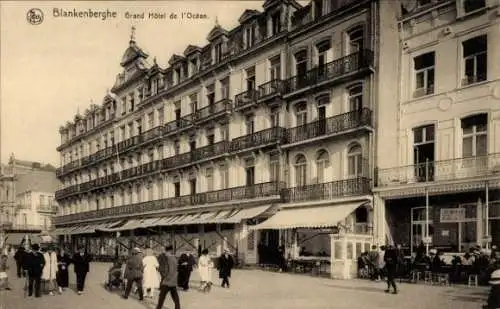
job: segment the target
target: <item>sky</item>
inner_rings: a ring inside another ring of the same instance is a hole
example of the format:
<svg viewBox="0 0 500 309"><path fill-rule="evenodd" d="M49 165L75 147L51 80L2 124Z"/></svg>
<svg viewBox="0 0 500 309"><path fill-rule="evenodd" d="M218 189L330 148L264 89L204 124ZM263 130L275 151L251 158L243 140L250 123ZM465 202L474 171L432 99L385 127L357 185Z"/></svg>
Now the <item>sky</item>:
<svg viewBox="0 0 500 309"><path fill-rule="evenodd" d="M150 61L155 56L159 65L164 67L173 53L181 54L188 44L205 45L208 33L214 27L216 18L222 27L230 29L237 25L237 20L245 9L257 9L261 11L264 1L117 1L101 2L97 1L51 2L0 1L0 54L1 162L6 163L12 152L18 159L49 163L59 167L60 159L55 147L60 145L59 127L72 120L79 109L82 114L92 102L100 105L106 93L113 85L117 74L122 71L119 62L129 43L132 25L136 27L135 36L137 44L150 55ZM67 10L117 11L117 18L103 20L99 19L54 17L54 8ZM195 20L182 19L147 19L149 12L172 14L186 12L206 14L208 18ZM37 25L29 24L26 13L33 8L39 8L43 13L43 21ZM126 19L126 13L145 13L145 19Z"/></svg>

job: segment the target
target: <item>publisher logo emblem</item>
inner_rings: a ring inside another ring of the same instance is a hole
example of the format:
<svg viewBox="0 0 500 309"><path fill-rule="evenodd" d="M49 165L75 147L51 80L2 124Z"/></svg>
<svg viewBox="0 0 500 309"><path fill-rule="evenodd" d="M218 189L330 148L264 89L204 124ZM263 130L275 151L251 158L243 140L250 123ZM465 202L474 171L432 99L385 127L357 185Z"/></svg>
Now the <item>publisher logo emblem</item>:
<svg viewBox="0 0 500 309"><path fill-rule="evenodd" d="M37 8L31 8L27 13L27 22L33 25L38 25L42 23L44 18L43 12L39 9Z"/></svg>

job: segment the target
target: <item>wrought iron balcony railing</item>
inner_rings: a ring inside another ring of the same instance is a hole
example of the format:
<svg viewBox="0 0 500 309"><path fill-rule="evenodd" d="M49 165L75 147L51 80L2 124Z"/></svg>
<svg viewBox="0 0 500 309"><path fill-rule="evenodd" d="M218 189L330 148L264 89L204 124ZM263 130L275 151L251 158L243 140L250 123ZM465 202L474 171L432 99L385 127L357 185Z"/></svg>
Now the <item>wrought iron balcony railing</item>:
<svg viewBox="0 0 500 309"><path fill-rule="evenodd" d="M191 152L188 152L180 154L174 156L163 159L163 165L165 169L174 169L179 167L190 163L191 161L192 154Z"/></svg>
<svg viewBox="0 0 500 309"><path fill-rule="evenodd" d="M279 79L276 79L259 86L258 89L259 92L258 97L259 100L262 99L276 95L279 95L284 93L286 89L285 84L285 82Z"/></svg>
<svg viewBox="0 0 500 309"><path fill-rule="evenodd" d="M44 205L46 206L40 205L37 207L37 211L41 213L57 213L58 208L56 206L52 206Z"/></svg>
<svg viewBox="0 0 500 309"><path fill-rule="evenodd" d="M255 89L250 89L235 96L235 108L241 108L247 106L247 105L255 103L259 95L259 91Z"/></svg>
<svg viewBox="0 0 500 309"><path fill-rule="evenodd" d="M500 175L500 153L496 153L483 156L472 157L435 161L429 161L424 163L385 169L377 169L377 180L376 187L386 187L423 182L435 182L457 180L462 179Z"/></svg>
<svg viewBox="0 0 500 309"><path fill-rule="evenodd" d="M297 75L286 80L286 93L292 93L307 87L315 86L320 83L336 79L350 73L353 73L365 68L368 68L373 65L374 58L372 50L363 50L362 51L351 54L307 71L303 74Z"/></svg>
<svg viewBox="0 0 500 309"><path fill-rule="evenodd" d="M231 111L232 104L231 100L230 100L226 98L219 101L213 104L204 107L196 111L194 118L196 122L198 122L205 121L229 112Z"/></svg>
<svg viewBox="0 0 500 309"><path fill-rule="evenodd" d="M271 144L280 143L284 141L285 137L286 129L281 127L274 127L260 131L233 139L231 142L231 152L237 152L251 148L265 146Z"/></svg>
<svg viewBox="0 0 500 309"><path fill-rule="evenodd" d="M192 195L188 195L163 199L137 203L85 212L67 215L57 216L54 218L55 224L63 224L76 221L89 220L105 217L126 215L141 214L149 212L158 211L174 208L201 204L221 202L228 202L234 200L242 200L246 199L270 197L279 195L284 185L284 183L270 182L247 186L235 187L221 190L205 192Z"/></svg>
<svg viewBox="0 0 500 309"><path fill-rule="evenodd" d="M171 121L165 124L164 129L164 134L169 134L177 132L179 130L187 128L193 126L194 116L194 114L189 114L185 116L184 116L179 119Z"/></svg>
<svg viewBox="0 0 500 309"><path fill-rule="evenodd" d="M191 160L194 162L200 161L206 159L210 159L220 155L223 155L229 152L230 148L230 142L228 141L220 141L220 142L209 145L199 148L196 149L191 152Z"/></svg>
<svg viewBox="0 0 500 309"><path fill-rule="evenodd" d="M364 109L349 112L321 120L318 120L304 125L288 129L287 132L287 143L291 144L318 137L332 135L365 126L372 126L372 111L367 108L362 108Z"/></svg>
<svg viewBox="0 0 500 309"><path fill-rule="evenodd" d="M285 202L299 202L303 201L326 200L336 198L356 195L369 194L371 189L371 179L359 176L355 178L325 183L314 184L297 187L287 188L283 190L283 198Z"/></svg>

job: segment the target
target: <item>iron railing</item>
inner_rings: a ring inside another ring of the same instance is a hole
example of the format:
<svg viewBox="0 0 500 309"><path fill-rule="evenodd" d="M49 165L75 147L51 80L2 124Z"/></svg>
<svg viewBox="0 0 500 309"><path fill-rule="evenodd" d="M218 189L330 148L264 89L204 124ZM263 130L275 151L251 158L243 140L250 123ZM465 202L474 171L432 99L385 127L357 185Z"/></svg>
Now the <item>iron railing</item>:
<svg viewBox="0 0 500 309"><path fill-rule="evenodd" d="M219 101L213 104L204 107L196 111L194 118L196 122L204 121L221 115L226 113L230 111L231 109L232 101L227 98Z"/></svg>
<svg viewBox="0 0 500 309"><path fill-rule="evenodd" d="M184 129L193 126L194 114L189 114L179 119L171 121L165 124L164 129L164 134L169 134L174 133L178 130Z"/></svg>
<svg viewBox="0 0 500 309"><path fill-rule="evenodd" d="M254 103L257 99L259 95L259 91L255 89L250 89L235 96L235 108L240 108L248 105Z"/></svg>
<svg viewBox="0 0 500 309"><path fill-rule="evenodd" d="M246 186L235 187L226 189L176 197L137 203L114 207L54 217L55 224L64 224L69 222L96 219L104 217L125 215L138 214L142 214L148 212L164 210L179 207L209 203L224 202L234 200L240 200L264 197L270 197L279 195L283 187L283 183L272 182L269 182Z"/></svg>
<svg viewBox="0 0 500 309"><path fill-rule="evenodd" d="M284 141L286 129L281 127L274 127L267 129L263 130L250 134L236 138L231 141L231 152L238 152L247 149L255 147L264 146L275 143L279 143Z"/></svg>
<svg viewBox="0 0 500 309"><path fill-rule="evenodd" d="M500 175L500 152L483 156L462 158L436 161L428 161L424 163L377 170L377 187L387 187L399 185L426 182L434 182L455 180L496 175Z"/></svg>
<svg viewBox="0 0 500 309"><path fill-rule="evenodd" d="M369 108L364 108L359 110L353 111L327 118L323 120L319 120L300 126L288 129L286 134L287 138L287 143L294 143L318 137L336 134L364 126L372 126L372 112Z"/></svg>
<svg viewBox="0 0 500 309"><path fill-rule="evenodd" d="M325 183L314 184L297 187L287 188L283 190L283 198L285 202L296 202L305 201L324 200L333 199L339 197L354 196L356 195L369 194L371 189L371 181L369 178L361 177L355 177L355 178Z"/></svg>
<svg viewBox="0 0 500 309"><path fill-rule="evenodd" d="M310 70L302 74L297 75L286 80L286 93L292 93L307 87L315 86L320 83L338 78L350 73L353 73L362 69L373 66L374 56L372 51L368 50L364 50L348 55Z"/></svg>
<svg viewBox="0 0 500 309"><path fill-rule="evenodd" d="M230 148L230 142L228 141L222 141L209 145L199 148L196 149L191 152L191 161L195 162L196 161L200 161L205 159L209 159L213 158L217 156L223 155L229 152Z"/></svg>
<svg viewBox="0 0 500 309"><path fill-rule="evenodd" d="M286 88L285 85L285 82L279 79L276 79L269 82L263 84L258 87L258 99L261 99L266 97L283 94Z"/></svg>

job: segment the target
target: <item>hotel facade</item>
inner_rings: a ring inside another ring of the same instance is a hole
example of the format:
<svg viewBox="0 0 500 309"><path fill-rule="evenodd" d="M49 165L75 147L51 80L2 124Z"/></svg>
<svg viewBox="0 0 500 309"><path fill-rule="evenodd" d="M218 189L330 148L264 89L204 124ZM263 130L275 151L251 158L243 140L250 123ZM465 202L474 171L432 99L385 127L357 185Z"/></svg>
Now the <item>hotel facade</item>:
<svg viewBox="0 0 500 309"><path fill-rule="evenodd" d="M400 45L393 57L400 67L386 83L397 85L393 90L398 98L379 105L379 122L385 124L378 127L377 163L378 167L374 194L376 214L375 237L379 243L390 242L400 243L413 252L420 246L454 252L463 252L476 245L484 247L500 243L500 62L500 7L498 1L417 1L407 6L398 22Z"/></svg>
<svg viewBox="0 0 500 309"><path fill-rule="evenodd" d="M227 30L217 25L208 33L206 46L187 46L182 55L172 55L166 69L148 61L148 55L132 37L120 63L123 69L101 105L94 105L61 128L61 166L56 172L64 187L55 194L61 210L55 221L57 231L65 241L84 245L94 254L104 255L125 254L131 246L150 246L155 248L172 242L177 252L207 248L213 254L219 254L224 247L236 254L240 262L250 264L263 262L263 250L276 252L281 245L285 248L287 257L297 260L307 259L331 265L327 270L334 277L351 277L357 257L373 243L375 215L372 192L375 161L377 103L385 93L378 93L377 86L382 76L378 71L378 54L398 46L397 28L381 36L381 29L396 21L396 4L386 1L343 1L315 0L304 6L290 0L266 0L262 11L245 10L239 19L239 27ZM382 37L394 44L380 45Z"/></svg>

